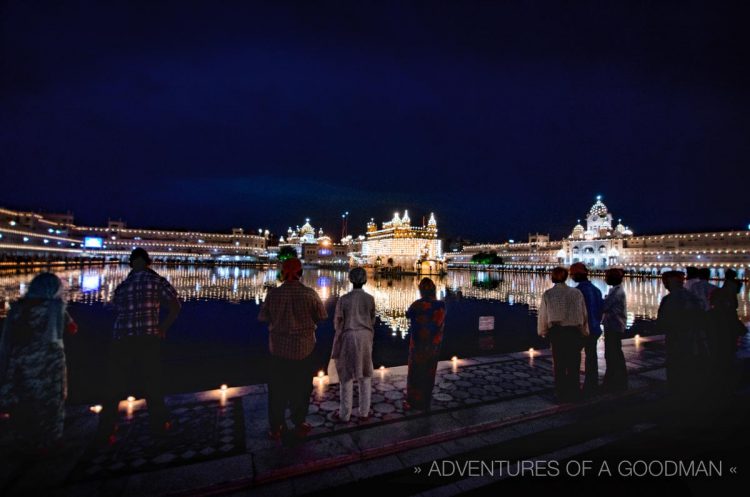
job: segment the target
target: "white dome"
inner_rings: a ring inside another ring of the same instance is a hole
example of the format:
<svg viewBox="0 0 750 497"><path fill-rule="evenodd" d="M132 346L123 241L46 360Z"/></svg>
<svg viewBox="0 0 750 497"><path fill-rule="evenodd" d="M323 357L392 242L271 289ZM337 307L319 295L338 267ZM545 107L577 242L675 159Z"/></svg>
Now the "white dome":
<svg viewBox="0 0 750 497"><path fill-rule="evenodd" d="M315 232L314 228L310 225L309 220L306 220L306 223L302 226L300 230L300 234L304 236L304 235L309 234L314 234Z"/></svg>
<svg viewBox="0 0 750 497"><path fill-rule="evenodd" d="M589 212L589 216L595 215L599 217L606 217L608 213L608 210L605 204L601 201L601 197L598 195L596 202L592 206Z"/></svg>

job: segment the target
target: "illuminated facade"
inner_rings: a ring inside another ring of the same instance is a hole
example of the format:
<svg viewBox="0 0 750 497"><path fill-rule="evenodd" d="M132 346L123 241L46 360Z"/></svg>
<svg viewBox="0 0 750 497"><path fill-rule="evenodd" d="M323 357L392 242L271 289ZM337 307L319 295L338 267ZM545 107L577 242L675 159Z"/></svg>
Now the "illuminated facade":
<svg viewBox="0 0 750 497"><path fill-rule="evenodd" d="M284 246L289 246L295 249L298 255L305 264L314 265L348 265L350 247L345 243L338 244L334 243L330 237L324 233L323 229L319 228L316 235L316 230L310 223L310 219L306 219L305 224L301 227L297 226L296 230L289 227L287 234L287 238L281 237L279 241L279 249Z"/></svg>
<svg viewBox="0 0 750 497"><path fill-rule="evenodd" d="M269 233L260 231L258 235L245 233L242 228L234 228L231 233L217 233L169 230L136 229L127 227L123 221L110 221L106 227L88 227L74 225L72 214L56 215L45 215L4 209L0 209L0 260L10 263L17 260L42 259L87 259L125 260L135 246L145 248L155 261L218 262L224 261L241 262L252 262L266 257L266 246Z"/></svg>
<svg viewBox="0 0 750 497"><path fill-rule="evenodd" d="M444 271L444 261L442 249L442 243L437 236L437 221L432 213L426 226L413 226L406 210L402 219L397 211L392 220L382 223L382 228L378 229L373 219L368 223L366 238L362 243L361 253L359 260L361 264L377 268L391 268L404 271L431 274L436 274Z"/></svg>
<svg viewBox="0 0 750 497"><path fill-rule="evenodd" d="M527 243L508 243L465 246L463 251L445 254L450 267L470 267L472 255L482 252L496 252L503 260L504 266L510 269L546 269L556 265L567 265L577 262L582 262L592 269L602 270L608 267L622 267L633 272L655 274L671 269L684 269L688 266L711 268L714 277L723 277L724 269L731 268L737 271L740 277L747 278L750 265L750 230L715 232L635 236L632 230L620 221L613 227L613 216L598 196L586 218L586 228L578 220L569 237L558 241L550 241L548 237L532 235Z"/></svg>

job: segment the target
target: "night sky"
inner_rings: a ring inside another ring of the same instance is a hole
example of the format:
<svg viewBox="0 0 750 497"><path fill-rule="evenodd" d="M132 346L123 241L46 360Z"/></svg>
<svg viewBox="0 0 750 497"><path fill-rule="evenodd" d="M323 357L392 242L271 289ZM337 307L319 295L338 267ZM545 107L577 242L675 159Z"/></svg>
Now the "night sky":
<svg viewBox="0 0 750 497"><path fill-rule="evenodd" d="M742 3L697 2L472 2L196 2L132 2L127 6L103 6L98 2L40 2L14 0L0 6L0 206L29 210L74 211L78 224L105 224L109 216L139 227L174 227L223 230L236 226L280 232L309 218L336 234L342 211L351 211L350 231L362 232L370 216L381 222L407 207L414 221L434 210L442 234L481 240L523 239L530 230L566 236L578 218L584 217L596 194L638 234L747 227L750 222L747 193L750 182L750 32Z"/></svg>

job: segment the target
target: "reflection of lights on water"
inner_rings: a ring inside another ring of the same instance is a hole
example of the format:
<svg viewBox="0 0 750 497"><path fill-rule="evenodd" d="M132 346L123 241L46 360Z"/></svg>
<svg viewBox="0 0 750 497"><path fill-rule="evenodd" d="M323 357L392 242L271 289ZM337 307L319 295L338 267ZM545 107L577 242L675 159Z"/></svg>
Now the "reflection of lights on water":
<svg viewBox="0 0 750 497"><path fill-rule="evenodd" d="M627 312L626 315L626 328L631 328L635 321L635 313L633 312Z"/></svg>
<svg viewBox="0 0 750 497"><path fill-rule="evenodd" d="M156 270L171 282L185 300L205 300L262 303L269 283L276 287L276 268L259 270L243 268L238 271L233 267L224 266L216 268L188 266L178 268L155 266ZM481 278L499 282L497 288L482 288L470 284L477 279L469 273L450 270L446 278L435 278L439 294L443 295L446 288L454 288L462 299L504 302L515 305L528 305L532 316L538 308L542 292L551 286L548 276L524 273L504 273L499 279L497 273L482 272ZM401 335L405 340L409 324L404 312L414 300L419 298L417 286L418 278L404 277L396 280L372 279L364 289L375 298L377 317L387 333L397 332L394 337ZM129 267L108 265L99 269L76 269L59 271L59 277L68 282L66 295L70 301L90 304L110 301L114 288L128 275ZM655 319L659 303L665 293L659 280L628 279L622 284L628 296L627 326L629 330L638 319ZM303 273L304 284L316 289L323 298L337 298L349 290L350 286L345 272L321 270ZM3 301L11 302L27 291L28 284L36 273L0 276L0 314L4 314L1 305ZM739 307L742 319L746 321L750 309L748 305L748 289L741 293ZM93 288L96 274L100 288ZM327 287L315 287L319 280ZM230 278L236 272L236 279Z"/></svg>
<svg viewBox="0 0 750 497"><path fill-rule="evenodd" d="M100 287L100 276L97 274L85 274L82 279L81 286L81 290L84 292L89 292L98 291Z"/></svg>

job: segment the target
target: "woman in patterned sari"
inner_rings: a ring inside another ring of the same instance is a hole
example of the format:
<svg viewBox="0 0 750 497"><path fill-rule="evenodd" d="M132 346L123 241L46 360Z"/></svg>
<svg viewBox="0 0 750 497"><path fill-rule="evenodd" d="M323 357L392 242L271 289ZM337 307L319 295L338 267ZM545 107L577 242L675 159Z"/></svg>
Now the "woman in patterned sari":
<svg viewBox="0 0 750 497"><path fill-rule="evenodd" d="M405 410L412 409L429 410L435 378L440 348L442 341L446 311L444 302L436 300L436 286L430 278L423 278L419 285L421 298L415 301L409 308L406 315L411 320L407 386L407 398L403 406Z"/></svg>
<svg viewBox="0 0 750 497"><path fill-rule="evenodd" d="M65 355L63 345L63 332L75 333L76 327L66 310L63 294L63 285L59 278L51 273L41 273L32 280L26 294L12 305L5 322L3 333L0 339L0 409L9 411L12 430L18 450L42 454L59 443L62 439L64 419L64 403L67 391Z"/></svg>

